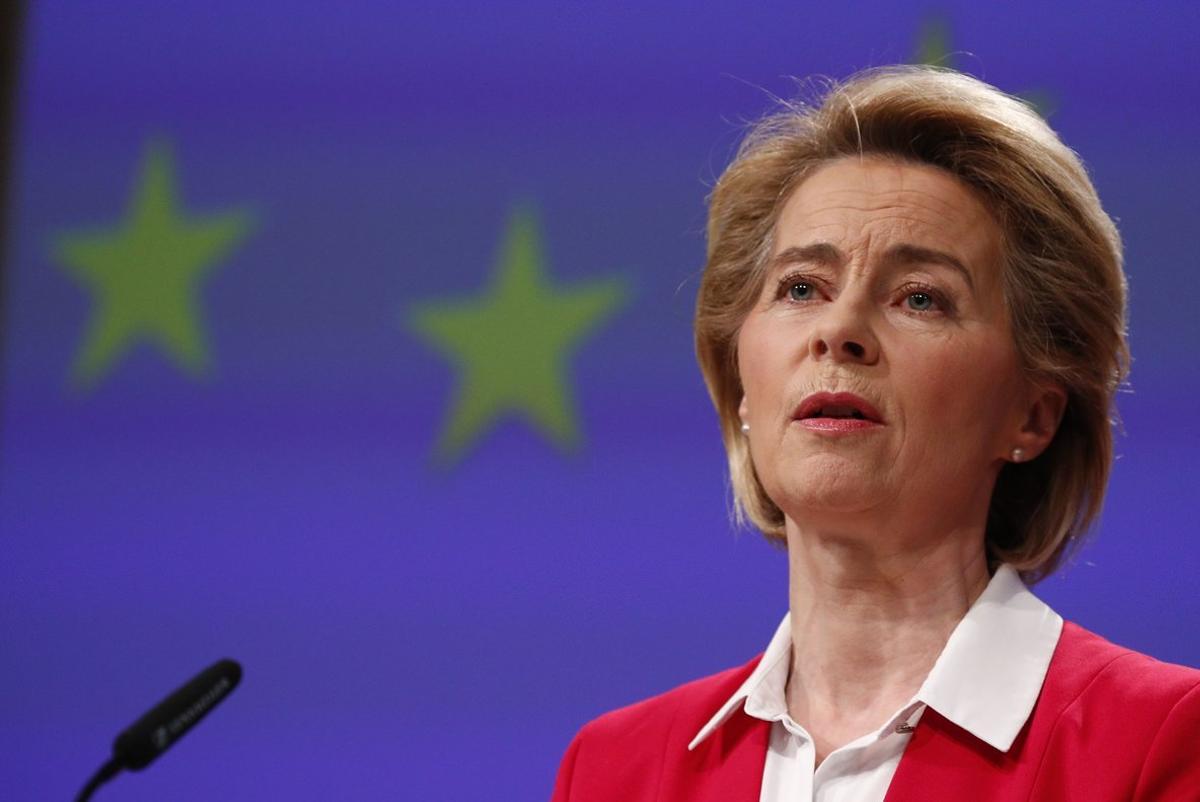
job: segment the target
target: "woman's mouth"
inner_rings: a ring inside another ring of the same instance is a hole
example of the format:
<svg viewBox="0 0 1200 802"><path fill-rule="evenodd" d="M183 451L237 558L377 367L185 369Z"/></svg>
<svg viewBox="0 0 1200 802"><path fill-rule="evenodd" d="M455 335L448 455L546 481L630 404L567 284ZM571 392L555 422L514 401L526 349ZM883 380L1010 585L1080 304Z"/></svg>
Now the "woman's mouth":
<svg viewBox="0 0 1200 802"><path fill-rule="evenodd" d="M884 423L881 415L872 405L860 396L847 392L833 393L821 392L806 397L793 413L793 422L810 431L829 434L847 434L868 431L882 427Z"/></svg>

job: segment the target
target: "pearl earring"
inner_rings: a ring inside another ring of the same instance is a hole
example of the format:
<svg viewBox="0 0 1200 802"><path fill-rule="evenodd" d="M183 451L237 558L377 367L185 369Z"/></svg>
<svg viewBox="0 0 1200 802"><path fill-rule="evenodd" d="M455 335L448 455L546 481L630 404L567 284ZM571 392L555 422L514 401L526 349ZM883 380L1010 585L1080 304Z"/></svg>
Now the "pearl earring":
<svg viewBox="0 0 1200 802"><path fill-rule="evenodd" d="M747 422L743 421L741 425L741 432L744 434L748 434L750 431L750 426Z"/></svg>
<svg viewBox="0 0 1200 802"><path fill-rule="evenodd" d="M1013 448L1011 453L1011 457L1013 462L1021 462L1024 458L1024 453L1023 449L1019 448Z"/></svg>

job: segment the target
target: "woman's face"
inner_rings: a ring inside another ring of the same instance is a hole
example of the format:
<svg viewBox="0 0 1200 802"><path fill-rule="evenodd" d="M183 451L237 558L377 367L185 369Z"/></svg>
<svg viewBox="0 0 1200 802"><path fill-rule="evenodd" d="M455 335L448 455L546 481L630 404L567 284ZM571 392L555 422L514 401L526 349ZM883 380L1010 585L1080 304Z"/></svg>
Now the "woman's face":
<svg viewBox="0 0 1200 802"><path fill-rule="evenodd" d="M808 177L782 206L763 290L740 330L737 343L739 370L744 393L741 409L756 471L769 496L791 521L824 519L848 526L856 515L899 526L909 519L937 526L979 526L984 520L996 474L1017 447L1030 459L1048 444L1061 411L1061 392L1034 389L1020 371L1002 290L1000 227L972 190L953 176L934 167L884 159L851 157L830 162Z"/></svg>

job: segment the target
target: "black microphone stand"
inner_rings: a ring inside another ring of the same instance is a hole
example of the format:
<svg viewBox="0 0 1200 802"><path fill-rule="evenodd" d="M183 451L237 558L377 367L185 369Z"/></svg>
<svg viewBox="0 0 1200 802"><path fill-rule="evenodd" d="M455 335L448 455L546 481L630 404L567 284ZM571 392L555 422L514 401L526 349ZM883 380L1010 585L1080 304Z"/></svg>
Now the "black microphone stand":
<svg viewBox="0 0 1200 802"><path fill-rule="evenodd" d="M120 761L115 756L107 762L96 772L79 793L76 798L76 802L87 802L97 788L117 774L122 768Z"/></svg>

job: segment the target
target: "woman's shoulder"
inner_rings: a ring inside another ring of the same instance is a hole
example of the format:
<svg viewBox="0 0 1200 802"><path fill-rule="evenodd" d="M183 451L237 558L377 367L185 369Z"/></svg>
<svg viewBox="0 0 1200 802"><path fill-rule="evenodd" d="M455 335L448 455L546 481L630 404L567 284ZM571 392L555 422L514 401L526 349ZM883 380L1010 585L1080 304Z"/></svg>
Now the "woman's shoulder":
<svg viewBox="0 0 1200 802"><path fill-rule="evenodd" d="M687 745L700 729L737 690L752 672L761 657L756 657L747 664L695 680L634 704L604 714L585 725L570 744L560 766L553 796L554 802L619 799L638 800L655 798L665 775L689 754Z"/></svg>
<svg viewBox="0 0 1200 802"><path fill-rule="evenodd" d="M1047 675L1045 690L1064 697L1064 702L1071 697L1078 699L1104 698L1107 704L1119 707L1127 703L1142 707L1154 703L1172 705L1195 691L1200 703L1200 670L1158 660L1150 656L1113 643L1099 635L1071 622L1064 622L1062 633Z"/></svg>
<svg viewBox="0 0 1200 802"><path fill-rule="evenodd" d="M1195 759L1195 734L1200 731L1200 670L1168 663L1113 643L1070 622L1065 622L1022 748L1014 747L1016 754L1036 755L1033 799L1110 799L1114 788L1122 799L1145 800L1195 799L1194 790L1200 786L1200 764ZM1090 772L1080 772L1080 765L1093 767Z"/></svg>
<svg viewBox="0 0 1200 802"><path fill-rule="evenodd" d="M626 739L632 734L650 736L657 733L664 737L670 731L691 732L684 737L685 744L738 689L752 672L760 659L760 655L742 665L690 681L662 693L606 713L591 721L581 730L580 735L590 738L607 738Z"/></svg>

